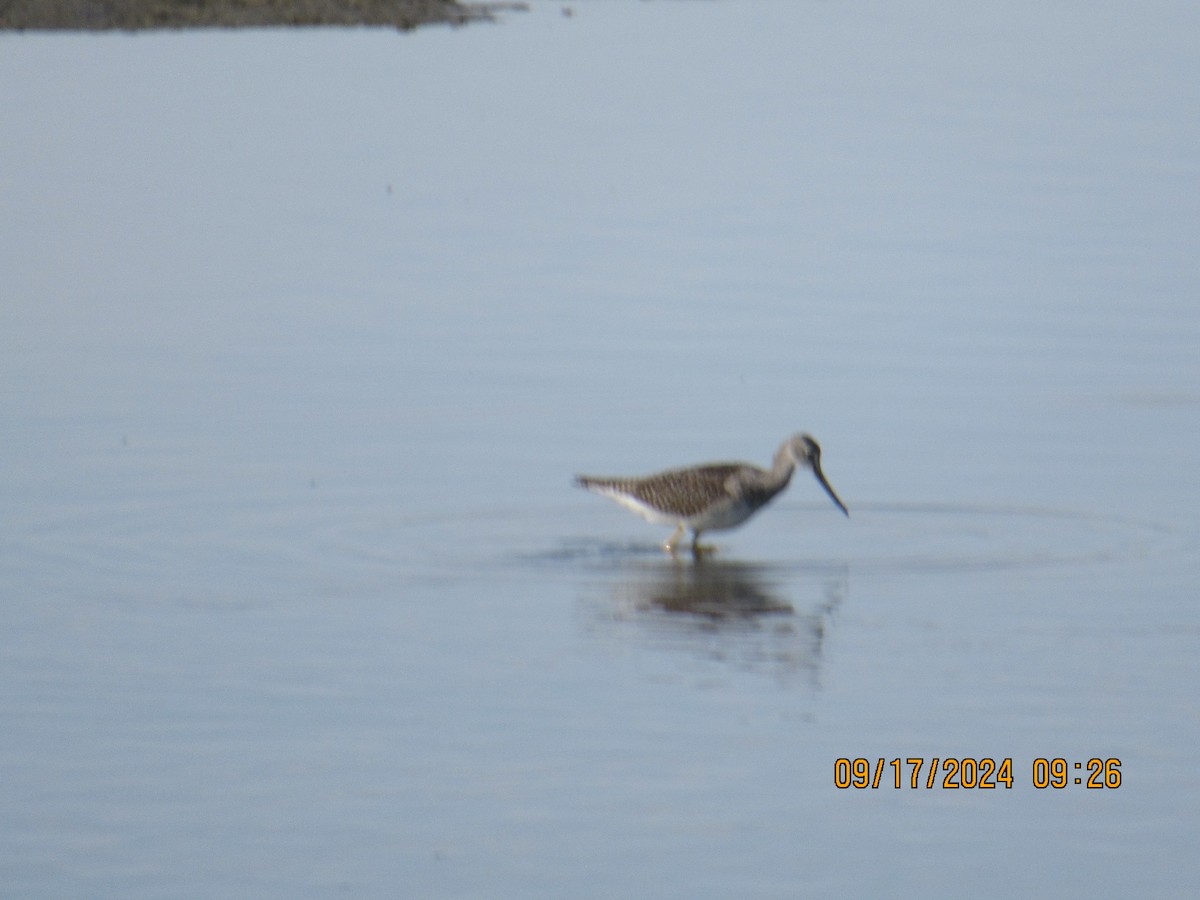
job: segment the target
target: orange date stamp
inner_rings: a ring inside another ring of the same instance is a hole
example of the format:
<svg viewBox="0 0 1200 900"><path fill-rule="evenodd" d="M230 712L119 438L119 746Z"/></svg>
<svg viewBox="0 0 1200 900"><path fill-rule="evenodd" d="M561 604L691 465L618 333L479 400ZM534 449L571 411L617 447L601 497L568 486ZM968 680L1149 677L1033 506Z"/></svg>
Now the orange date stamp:
<svg viewBox="0 0 1200 900"><path fill-rule="evenodd" d="M834 786L839 789L928 789L1011 790L1017 782L1012 758L970 757L841 758L834 763ZM1029 783L1036 789L1061 789L1072 787L1091 789L1118 789L1122 784L1121 759L1096 757L1075 761L1060 757L1050 758L1038 757L1031 762Z"/></svg>

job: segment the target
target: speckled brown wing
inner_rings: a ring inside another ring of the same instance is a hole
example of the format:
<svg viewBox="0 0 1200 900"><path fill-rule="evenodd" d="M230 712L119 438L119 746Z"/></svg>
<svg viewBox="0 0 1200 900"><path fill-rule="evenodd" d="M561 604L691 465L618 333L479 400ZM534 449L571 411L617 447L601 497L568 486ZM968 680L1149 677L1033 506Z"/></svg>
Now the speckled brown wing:
<svg viewBox="0 0 1200 900"><path fill-rule="evenodd" d="M630 479L614 479L606 485L627 493L650 506L667 514L687 518L698 515L720 502L734 499L727 487L730 477L741 468L734 464L717 464L698 467L666 471L642 478Z"/></svg>

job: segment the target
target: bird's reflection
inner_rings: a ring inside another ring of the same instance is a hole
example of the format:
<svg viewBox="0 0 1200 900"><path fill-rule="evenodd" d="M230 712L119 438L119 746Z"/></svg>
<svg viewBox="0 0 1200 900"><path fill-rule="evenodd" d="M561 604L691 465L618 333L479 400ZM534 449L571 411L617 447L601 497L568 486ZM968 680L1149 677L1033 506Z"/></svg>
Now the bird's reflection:
<svg viewBox="0 0 1200 900"><path fill-rule="evenodd" d="M795 609L768 581L761 567L745 563L719 561L709 558L699 558L694 561L673 560L669 565L644 567L637 578L626 580L625 586L635 607L707 617L714 620L744 618L769 614L791 614Z"/></svg>
<svg viewBox="0 0 1200 900"><path fill-rule="evenodd" d="M816 571L702 557L695 560L630 560L616 569L616 581L606 583L602 596L585 601L590 627L598 636L650 644L659 649L684 650L694 657L717 661L737 669L758 672L789 679L799 675L818 687L822 650L829 621L845 593L846 573L825 568Z"/></svg>

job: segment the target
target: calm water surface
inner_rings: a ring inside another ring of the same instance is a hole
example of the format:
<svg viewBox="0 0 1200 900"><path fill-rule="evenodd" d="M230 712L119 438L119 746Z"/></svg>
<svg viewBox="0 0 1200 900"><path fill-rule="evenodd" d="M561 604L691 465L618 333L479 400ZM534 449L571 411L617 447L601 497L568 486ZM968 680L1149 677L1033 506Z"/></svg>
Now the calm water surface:
<svg viewBox="0 0 1200 900"><path fill-rule="evenodd" d="M554 3L470 28L0 37L0 684L0 893L23 897L402 897L1193 896L1200 885L1200 698L1196 448L1200 443L1200 118L1200 16L1189 3L1016 4L575 3L570 18ZM575 471L633 473L712 459L767 460L796 429L822 441L826 473L853 513L845 520L807 476L698 565L660 554L665 533L570 485ZM1012 789L835 788L839 758L1011 758ZM1120 759L1119 789L1034 788L1034 759Z"/></svg>

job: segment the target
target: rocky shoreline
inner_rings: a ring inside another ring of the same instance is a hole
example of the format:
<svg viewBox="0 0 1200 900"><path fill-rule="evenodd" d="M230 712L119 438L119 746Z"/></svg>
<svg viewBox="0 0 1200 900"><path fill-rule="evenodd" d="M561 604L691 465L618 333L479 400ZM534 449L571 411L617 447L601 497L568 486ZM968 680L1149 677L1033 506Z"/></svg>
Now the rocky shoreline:
<svg viewBox="0 0 1200 900"><path fill-rule="evenodd" d="M335 25L340 26L383 26L407 29L433 23L461 24L489 18L497 8L518 9L522 4L460 3L455 0L0 0L0 30L130 30L217 27L229 28L250 27Z"/></svg>

